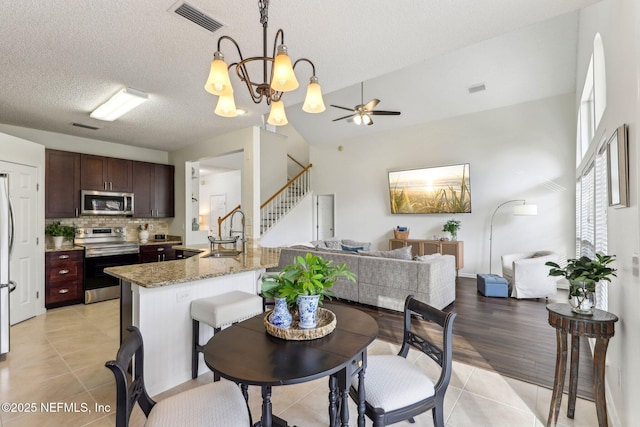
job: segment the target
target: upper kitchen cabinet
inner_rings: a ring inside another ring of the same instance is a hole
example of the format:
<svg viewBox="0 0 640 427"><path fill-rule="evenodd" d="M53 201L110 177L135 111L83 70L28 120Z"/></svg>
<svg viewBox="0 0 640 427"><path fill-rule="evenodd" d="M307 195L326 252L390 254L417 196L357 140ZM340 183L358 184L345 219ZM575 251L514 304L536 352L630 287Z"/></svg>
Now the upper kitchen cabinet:
<svg viewBox="0 0 640 427"><path fill-rule="evenodd" d="M93 155L81 154L81 190L115 191L124 192L133 192L133 176L132 168L133 162L130 160L99 156Z"/></svg>
<svg viewBox="0 0 640 427"><path fill-rule="evenodd" d="M80 203L81 155L78 153L48 149L44 152L46 153L45 176L45 218L70 218L79 216Z"/></svg>
<svg viewBox="0 0 640 427"><path fill-rule="evenodd" d="M153 217L174 217L174 166L133 161L133 168L134 217L140 217L144 218Z"/></svg>

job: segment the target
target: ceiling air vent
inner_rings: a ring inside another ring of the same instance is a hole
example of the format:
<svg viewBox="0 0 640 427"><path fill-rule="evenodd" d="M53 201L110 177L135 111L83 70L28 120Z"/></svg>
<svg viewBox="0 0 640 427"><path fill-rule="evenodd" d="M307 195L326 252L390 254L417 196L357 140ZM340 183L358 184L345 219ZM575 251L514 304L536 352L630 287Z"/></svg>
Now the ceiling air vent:
<svg viewBox="0 0 640 427"><path fill-rule="evenodd" d="M94 130L98 130L100 128L92 126L79 123L74 122L73 124L72 122L72 126L78 127L86 129Z"/></svg>
<svg viewBox="0 0 640 427"><path fill-rule="evenodd" d="M186 3L179 4L174 10L175 13L181 16L203 28L211 32L214 32L223 27L223 24L217 21L190 5Z"/></svg>
<svg viewBox="0 0 640 427"><path fill-rule="evenodd" d="M486 90L485 84L477 84L479 85L475 85L468 88L468 93L471 94L479 92Z"/></svg>

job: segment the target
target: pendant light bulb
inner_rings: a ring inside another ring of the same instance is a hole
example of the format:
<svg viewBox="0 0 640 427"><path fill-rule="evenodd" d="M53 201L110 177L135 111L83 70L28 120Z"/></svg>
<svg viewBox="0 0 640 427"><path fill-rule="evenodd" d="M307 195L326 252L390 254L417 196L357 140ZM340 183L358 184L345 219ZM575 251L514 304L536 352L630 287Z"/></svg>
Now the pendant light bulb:
<svg viewBox="0 0 640 427"><path fill-rule="evenodd" d="M221 95L218 100L218 102L214 111L216 115L224 117L237 117L237 112L234 99L233 93L232 93L228 95Z"/></svg>
<svg viewBox="0 0 640 427"><path fill-rule="evenodd" d="M282 126L288 124L285 110L283 101L273 101L271 104L271 108L269 116L267 122L268 123L275 126Z"/></svg>
<svg viewBox="0 0 640 427"><path fill-rule="evenodd" d="M277 49L277 54L274 61L272 74L271 87L274 91L285 92L292 91L298 88L299 84L294 72L290 57L288 55L286 45L280 45Z"/></svg>
<svg viewBox="0 0 640 427"><path fill-rule="evenodd" d="M319 84L316 76L312 76L309 85L308 84L305 100L302 108L304 112L311 113L319 113L324 112L326 108L322 97L321 88Z"/></svg>
<svg viewBox="0 0 640 427"><path fill-rule="evenodd" d="M214 58L211 63L210 72L204 87L207 92L218 96L231 94L233 92L228 71L228 67L224 60L224 56L220 51L214 53Z"/></svg>

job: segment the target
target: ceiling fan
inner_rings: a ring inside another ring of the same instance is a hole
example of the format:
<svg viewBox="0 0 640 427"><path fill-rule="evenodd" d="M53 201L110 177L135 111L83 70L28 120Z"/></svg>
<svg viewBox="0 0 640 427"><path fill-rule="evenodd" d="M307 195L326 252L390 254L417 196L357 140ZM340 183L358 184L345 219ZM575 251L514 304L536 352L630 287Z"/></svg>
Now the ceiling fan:
<svg viewBox="0 0 640 427"><path fill-rule="evenodd" d="M335 122L341 120L348 119L358 125L364 124L369 125L373 125L372 115L400 115L400 111L395 111L373 110L381 100L375 98L371 100L365 105L363 101L363 82L361 82L361 104L357 105L353 108L349 108L331 104L332 107L338 108L352 112L352 114L331 120Z"/></svg>

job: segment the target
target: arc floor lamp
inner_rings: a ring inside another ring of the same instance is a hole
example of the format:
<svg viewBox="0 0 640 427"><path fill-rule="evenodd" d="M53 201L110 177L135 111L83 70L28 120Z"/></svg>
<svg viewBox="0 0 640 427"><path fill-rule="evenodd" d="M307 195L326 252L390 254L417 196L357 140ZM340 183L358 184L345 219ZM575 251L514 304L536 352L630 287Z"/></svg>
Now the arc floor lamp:
<svg viewBox="0 0 640 427"><path fill-rule="evenodd" d="M502 203L497 206L494 211L491 218L490 229L490 241L489 270L489 274L492 274L492 252L493 230L493 224L494 218L499 209L504 206L508 204L515 203L521 203L513 207L513 215L526 216L533 216L537 215L537 205L533 204L527 204L525 199L515 199L513 200L509 200Z"/></svg>

